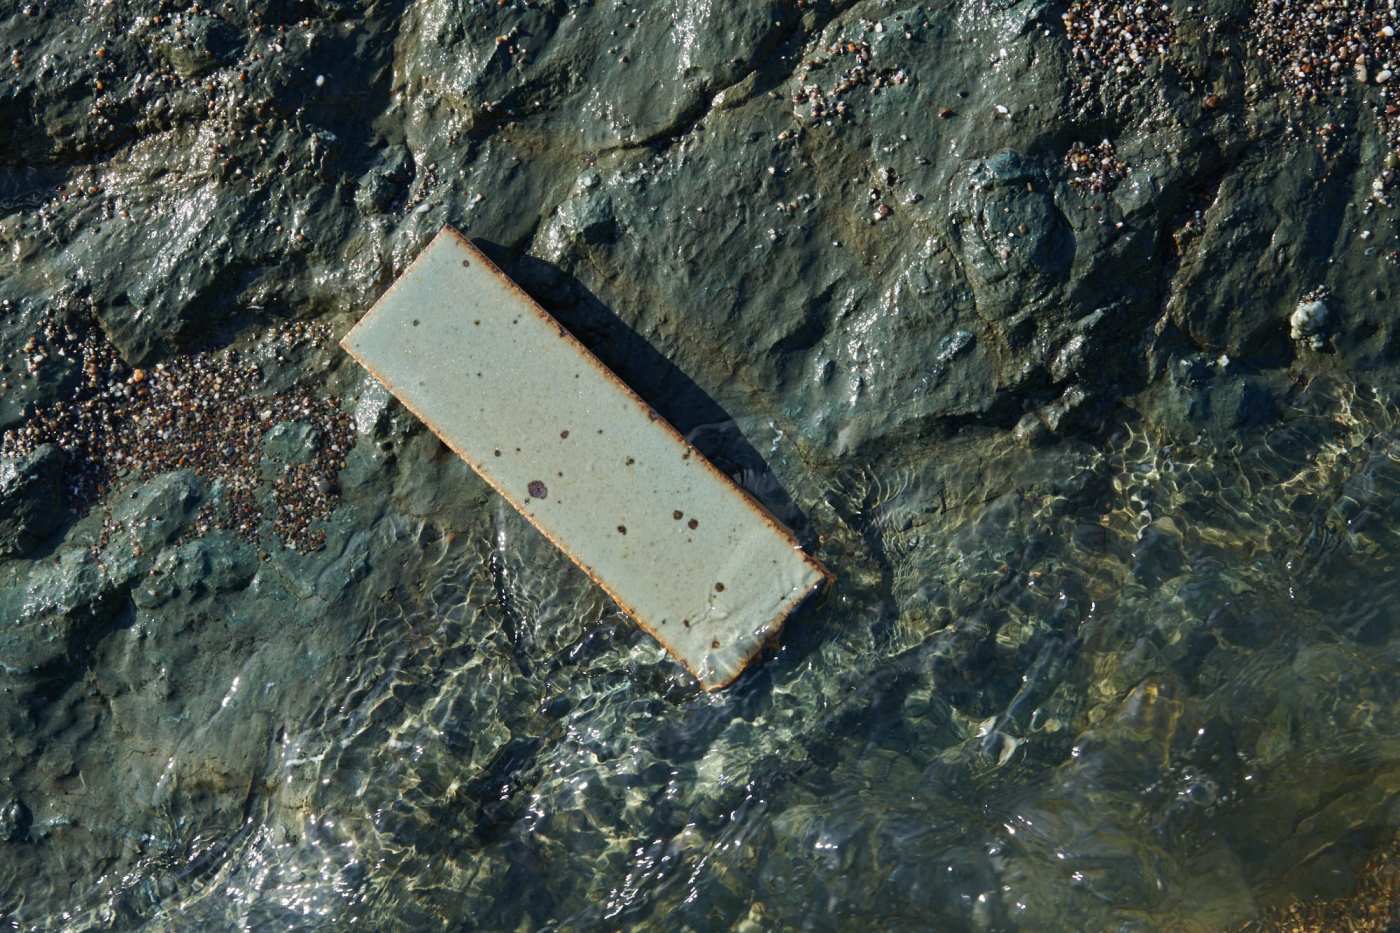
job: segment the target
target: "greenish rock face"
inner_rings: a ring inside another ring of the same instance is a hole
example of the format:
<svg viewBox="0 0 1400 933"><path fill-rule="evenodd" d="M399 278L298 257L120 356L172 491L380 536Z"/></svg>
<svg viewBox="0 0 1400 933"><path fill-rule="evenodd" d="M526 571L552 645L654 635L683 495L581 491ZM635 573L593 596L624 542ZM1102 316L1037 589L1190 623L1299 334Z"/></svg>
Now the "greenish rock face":
<svg viewBox="0 0 1400 933"><path fill-rule="evenodd" d="M314 456L318 440L315 426L304 422L280 422L264 434L260 467L265 479L273 480L282 472L295 465L309 463Z"/></svg>
<svg viewBox="0 0 1400 933"><path fill-rule="evenodd" d="M94 7L38 0L0 8L0 912L25 927L622 926L1022 929L1233 926L1294 895L1342 896L1396 824L1396 393L1395 82L1377 83L1393 46L1380 7L1330 6L1339 34L1367 35L1376 62L1302 73L1287 63L1332 53L1329 34L1294 4L919 3L289 2ZM460 229L836 573L836 583L727 694L710 698L334 344L445 223Z"/></svg>

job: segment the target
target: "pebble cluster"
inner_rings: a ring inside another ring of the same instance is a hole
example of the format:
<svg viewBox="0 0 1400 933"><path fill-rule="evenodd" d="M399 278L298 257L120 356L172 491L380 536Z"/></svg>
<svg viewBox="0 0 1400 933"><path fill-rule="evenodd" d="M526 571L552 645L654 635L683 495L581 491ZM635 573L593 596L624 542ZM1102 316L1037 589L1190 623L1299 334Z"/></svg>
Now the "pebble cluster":
<svg viewBox="0 0 1400 933"><path fill-rule="evenodd" d="M1267 910L1257 919L1244 923L1236 928L1237 933L1313 933L1344 930L1353 933L1385 933L1394 929L1400 914L1400 838L1389 842L1362 868L1355 889L1347 896L1332 899L1318 898L1297 901L1278 908Z"/></svg>
<svg viewBox="0 0 1400 933"><path fill-rule="evenodd" d="M1304 102L1315 103L1358 86L1370 87L1369 101L1393 151L1400 150L1400 97L1396 88L1400 59L1400 41L1396 41L1400 23L1396 0L1365 4L1346 0L1262 0L1255 9L1250 32L1251 53L1263 61L1275 78ZM1341 128L1328 124L1318 131L1322 145Z"/></svg>
<svg viewBox="0 0 1400 933"><path fill-rule="evenodd" d="M847 116L849 108L843 97L860 87L868 87L877 92L884 88L907 84L909 77L907 71L899 67L878 68L873 65L871 43L863 39L834 42L825 49L826 57L817 56L803 61L797 75L797 87L790 97L798 119L807 123L830 122ZM824 89L819 81L809 80L815 72L841 68L830 87ZM884 26L878 23L862 23L863 28L872 32L883 32ZM912 36L912 26L905 26L906 36Z"/></svg>
<svg viewBox="0 0 1400 933"><path fill-rule="evenodd" d="M1167 4L1132 0L1072 0L1061 19L1071 44L1073 57L1082 64L1123 76L1135 73L1148 62L1165 56L1174 38L1173 25Z"/></svg>
<svg viewBox="0 0 1400 933"><path fill-rule="evenodd" d="M287 545L303 552L321 547L325 534L313 525L329 516L338 498L336 480L352 441L352 424L333 399L317 397L301 387L268 395L255 357L262 353L283 354L323 343L330 337L325 325L291 324L278 329L250 353L231 349L187 355L146 369L127 366L95 325L78 327L50 320L24 344L25 367L33 377L50 361L77 363L79 382L67 398L34 412L24 423L0 436L0 457L24 456L43 443L54 443L66 453L65 492L80 510L92 506L118 478L147 476L187 468L209 483L218 482L223 490L218 506L201 512L196 530L230 529L253 541L267 516L257 493L265 486L262 470L264 434L280 422L302 422L312 426L313 448L298 463L287 465L271 484L276 513L271 516L275 533Z"/></svg>
<svg viewBox="0 0 1400 933"><path fill-rule="evenodd" d="M1252 23L1254 53L1277 68L1279 80L1302 98L1315 102L1327 95L1341 92L1354 84L1388 85L1399 60L1395 39L1397 10L1394 2L1385 7L1334 0L1268 0L1257 7Z"/></svg>
<svg viewBox="0 0 1400 933"><path fill-rule="evenodd" d="M1117 155L1114 145L1106 139L1094 147L1089 147L1080 142L1075 142L1065 154L1064 164L1069 176L1069 185L1081 192L1106 193L1112 191L1128 172L1128 167Z"/></svg>

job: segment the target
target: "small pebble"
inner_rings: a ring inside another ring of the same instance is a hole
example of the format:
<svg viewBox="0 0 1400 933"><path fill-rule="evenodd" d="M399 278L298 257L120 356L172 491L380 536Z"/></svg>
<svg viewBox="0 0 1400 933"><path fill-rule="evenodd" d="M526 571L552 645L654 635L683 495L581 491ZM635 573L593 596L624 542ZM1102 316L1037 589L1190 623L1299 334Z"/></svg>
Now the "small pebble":
<svg viewBox="0 0 1400 933"><path fill-rule="evenodd" d="M263 376L256 363L232 349L177 357L150 368L127 368L94 321L74 327L49 321L24 343L27 365L36 366L51 355L74 361L79 384L67 398L32 413L28 419L0 435L0 457L23 456L44 443L53 443L68 454L63 482L66 495L81 509L94 505L123 475L147 476L178 469L190 469L207 482L219 481L224 489L222 507L205 506L195 523L198 529L228 528L254 541L265 522L291 547L304 552L320 547L325 534L312 525L329 517L337 499L335 479L351 446L352 423L334 398L317 396L298 386L270 396L261 388ZM264 435L272 424L293 421L309 422L317 439L307 461L288 465L272 484L272 511L260 505ZM282 360L296 348L312 348L328 342L331 332L323 325L298 323L273 331L263 341Z"/></svg>

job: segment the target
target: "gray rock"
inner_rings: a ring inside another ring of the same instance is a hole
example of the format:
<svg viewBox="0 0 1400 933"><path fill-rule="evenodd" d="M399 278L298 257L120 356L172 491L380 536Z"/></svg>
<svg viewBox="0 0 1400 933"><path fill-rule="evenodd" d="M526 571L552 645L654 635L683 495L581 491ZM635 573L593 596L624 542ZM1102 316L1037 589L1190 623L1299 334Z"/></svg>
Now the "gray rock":
<svg viewBox="0 0 1400 933"><path fill-rule="evenodd" d="M583 243L593 245L602 245L614 241L619 234L611 200L607 196L599 194L584 194L565 201L559 208L559 223L564 234Z"/></svg>
<svg viewBox="0 0 1400 933"><path fill-rule="evenodd" d="M0 842L17 843L26 841L29 837L30 827L32 823L32 815L23 802L16 798L12 798L6 802L0 805Z"/></svg>
<svg viewBox="0 0 1400 933"><path fill-rule="evenodd" d="M0 458L0 558L28 555L66 520L68 514L63 498L61 482L65 459L54 445L44 444L22 459Z"/></svg>
<svg viewBox="0 0 1400 933"><path fill-rule="evenodd" d="M1198 354L1172 361L1169 379L1143 396L1142 403L1155 423L1185 433L1204 430L1214 437L1222 439L1236 435L1239 430L1257 428L1271 423L1279 413L1277 398L1284 390L1287 380L1276 375L1266 377L1231 373L1219 359L1212 360Z"/></svg>
<svg viewBox="0 0 1400 933"><path fill-rule="evenodd" d="M155 46L159 53L182 77L193 78L214 71L223 62L235 58L239 36L236 31L212 15L197 15L174 16L169 25L163 28L155 42Z"/></svg>
<svg viewBox="0 0 1400 933"><path fill-rule="evenodd" d="M996 322L1005 322L1042 298L1067 275L1074 257L1075 244L1068 223L1055 204L1042 173L1018 153L1009 151L969 164L953 181L951 235L959 248L977 298L978 313Z"/></svg>
<svg viewBox="0 0 1400 933"><path fill-rule="evenodd" d="M1321 350L1325 345L1325 334L1330 325L1329 316L1329 309L1326 303L1320 299L1304 300L1299 302L1289 318L1290 338L1296 341L1305 341L1313 350Z"/></svg>
<svg viewBox="0 0 1400 933"><path fill-rule="evenodd" d="M275 480L287 467L308 462L314 457L318 442L318 433L315 427L306 421L277 423L267 430L263 438L261 469L265 479Z"/></svg>
<svg viewBox="0 0 1400 933"><path fill-rule="evenodd" d="M4 621L0 628L0 672L11 674L31 674L44 671L69 655L75 641L83 639L85 633L99 633L112 617L116 590L104 576L93 555L85 549L69 549L61 552L56 560L33 568L27 576L12 577L0 583L0 616Z"/></svg>
<svg viewBox="0 0 1400 933"><path fill-rule="evenodd" d="M1089 339L1083 334L1076 334L1068 340L1055 357L1050 366L1050 373L1053 380L1057 382L1061 382L1080 372L1084 366L1088 355Z"/></svg>

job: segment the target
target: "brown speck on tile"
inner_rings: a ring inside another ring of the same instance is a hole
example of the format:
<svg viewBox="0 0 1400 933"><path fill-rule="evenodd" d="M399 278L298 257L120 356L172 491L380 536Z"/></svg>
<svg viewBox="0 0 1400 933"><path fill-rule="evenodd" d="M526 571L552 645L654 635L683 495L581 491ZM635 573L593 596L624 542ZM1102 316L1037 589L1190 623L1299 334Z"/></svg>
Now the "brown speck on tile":
<svg viewBox="0 0 1400 933"><path fill-rule="evenodd" d="M625 525L618 525L617 530L620 534L625 535L627 534L627 530Z"/></svg>
<svg viewBox="0 0 1400 933"><path fill-rule="evenodd" d="M699 523L697 519L693 518L687 523L689 528L693 530L697 528Z"/></svg>
<svg viewBox="0 0 1400 933"><path fill-rule="evenodd" d="M687 460L691 457L691 452L688 448L683 454L682 459Z"/></svg>
<svg viewBox="0 0 1400 933"><path fill-rule="evenodd" d="M540 480L531 480L527 488L530 496L541 499L547 498L548 493L546 485Z"/></svg>
<svg viewBox="0 0 1400 933"><path fill-rule="evenodd" d="M470 264L469 260L463 259L461 263L462 267L469 268Z"/></svg>
<svg viewBox="0 0 1400 933"><path fill-rule="evenodd" d="M566 428L566 430L561 431L560 435L561 439L567 439L569 436L569 432Z"/></svg>
<svg viewBox="0 0 1400 933"><path fill-rule="evenodd" d="M494 450L494 455L498 457L502 456L502 452L499 448Z"/></svg>
<svg viewBox="0 0 1400 933"><path fill-rule="evenodd" d="M673 513L673 520L680 520L683 516L683 512L680 510L674 510Z"/></svg>
<svg viewBox="0 0 1400 933"><path fill-rule="evenodd" d="M726 589L722 582L715 582L714 588L716 592L722 592Z"/></svg>
<svg viewBox="0 0 1400 933"><path fill-rule="evenodd" d="M684 626L688 628L692 626L689 619L683 619L682 621Z"/></svg>
<svg viewBox="0 0 1400 933"><path fill-rule="evenodd" d="M479 319L473 321L474 326L479 326L481 322L480 321Z"/></svg>
<svg viewBox="0 0 1400 933"><path fill-rule="evenodd" d="M416 327L420 326L420 320L416 318L412 320L412 326Z"/></svg>
<svg viewBox="0 0 1400 933"><path fill-rule="evenodd" d="M711 645L711 649L720 649L720 642L716 639L717 640L712 640Z"/></svg>
<svg viewBox="0 0 1400 933"><path fill-rule="evenodd" d="M627 457L625 460L625 464L629 466L633 465L635 463L635 459L631 457Z"/></svg>

